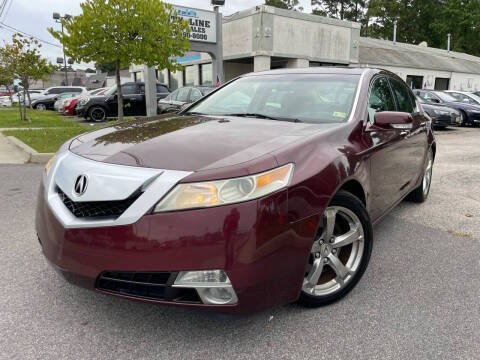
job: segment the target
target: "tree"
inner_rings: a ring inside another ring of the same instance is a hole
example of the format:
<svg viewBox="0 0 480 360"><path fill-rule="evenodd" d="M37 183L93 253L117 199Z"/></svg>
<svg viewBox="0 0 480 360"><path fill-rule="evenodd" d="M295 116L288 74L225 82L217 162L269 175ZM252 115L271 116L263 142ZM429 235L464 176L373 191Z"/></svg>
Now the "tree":
<svg viewBox="0 0 480 360"><path fill-rule="evenodd" d="M343 20L356 21L354 22L361 21L364 15L366 10L367 4L366 0L312 0L313 14L319 15L326 16Z"/></svg>
<svg viewBox="0 0 480 360"><path fill-rule="evenodd" d="M109 73L114 73L116 69L116 65L114 62L110 62L108 63L103 63L105 64L97 63L95 65L96 69L100 70L102 73L106 73L111 74Z"/></svg>
<svg viewBox="0 0 480 360"><path fill-rule="evenodd" d="M55 67L42 57L39 50L41 46L38 41L32 38L27 38L22 35L17 33L12 36L12 44L5 44L3 48L0 48L0 62L1 66L7 73L20 80L23 87L23 102L20 103L20 118L26 122L27 118L25 102L27 96L31 105L29 92L28 92L31 82L43 79L55 71Z"/></svg>
<svg viewBox="0 0 480 360"><path fill-rule="evenodd" d="M298 9L299 10L303 10L300 8L298 8L299 2L299 0L265 0L265 5L271 6L283 9L290 10L294 10Z"/></svg>
<svg viewBox="0 0 480 360"><path fill-rule="evenodd" d="M188 35L190 31L188 22L176 16L176 11L170 5L158 0L86 0L81 6L83 14L71 18L62 20L66 32L63 36L61 32L49 29L50 33L63 44L67 55L76 61L93 62L101 64L115 63L115 67L118 102L118 111L119 119L123 121L123 96L120 79L120 70L132 64L145 64L175 71L181 67L172 58L182 56L189 48Z"/></svg>

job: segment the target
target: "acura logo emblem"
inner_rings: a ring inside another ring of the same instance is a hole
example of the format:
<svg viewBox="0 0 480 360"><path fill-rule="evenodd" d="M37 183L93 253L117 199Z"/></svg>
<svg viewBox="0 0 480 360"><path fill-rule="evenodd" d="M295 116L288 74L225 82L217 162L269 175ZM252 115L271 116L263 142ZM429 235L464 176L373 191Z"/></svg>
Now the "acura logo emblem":
<svg viewBox="0 0 480 360"><path fill-rule="evenodd" d="M86 192L88 184L88 179L86 175L80 175L76 180L74 187L74 194L77 196L81 196Z"/></svg>

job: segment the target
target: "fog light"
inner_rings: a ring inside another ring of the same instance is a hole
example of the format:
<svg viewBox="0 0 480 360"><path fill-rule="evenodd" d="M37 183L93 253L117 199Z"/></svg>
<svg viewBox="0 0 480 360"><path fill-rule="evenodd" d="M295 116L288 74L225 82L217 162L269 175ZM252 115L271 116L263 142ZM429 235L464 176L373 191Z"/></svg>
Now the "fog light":
<svg viewBox="0 0 480 360"><path fill-rule="evenodd" d="M204 304L220 305L233 304L237 303L238 299L227 275L223 270L208 270L206 271L192 271L180 272L173 286L179 288L191 288L196 289L201 299Z"/></svg>

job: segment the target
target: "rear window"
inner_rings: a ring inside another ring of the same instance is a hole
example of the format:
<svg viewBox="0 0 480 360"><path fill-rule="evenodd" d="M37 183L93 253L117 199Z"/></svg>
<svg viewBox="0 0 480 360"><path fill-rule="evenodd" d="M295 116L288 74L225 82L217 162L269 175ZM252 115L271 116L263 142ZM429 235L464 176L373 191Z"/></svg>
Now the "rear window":
<svg viewBox="0 0 480 360"><path fill-rule="evenodd" d="M157 93L169 93L169 91L167 87L166 86L157 84Z"/></svg>

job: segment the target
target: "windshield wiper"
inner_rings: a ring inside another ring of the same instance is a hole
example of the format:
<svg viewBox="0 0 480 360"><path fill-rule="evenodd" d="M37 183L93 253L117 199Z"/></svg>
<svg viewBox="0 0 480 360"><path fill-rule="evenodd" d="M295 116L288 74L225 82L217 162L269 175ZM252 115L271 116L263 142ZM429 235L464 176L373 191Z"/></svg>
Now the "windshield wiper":
<svg viewBox="0 0 480 360"><path fill-rule="evenodd" d="M264 114L256 113L238 113L234 114L225 114L221 116L243 117L248 117L261 119L265 119L281 121L286 121L291 122L298 123L302 122L298 119L287 118L283 118L270 116Z"/></svg>

